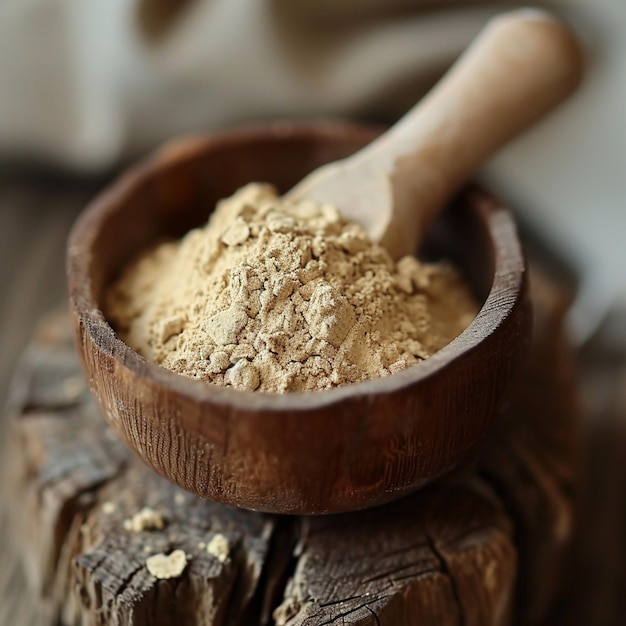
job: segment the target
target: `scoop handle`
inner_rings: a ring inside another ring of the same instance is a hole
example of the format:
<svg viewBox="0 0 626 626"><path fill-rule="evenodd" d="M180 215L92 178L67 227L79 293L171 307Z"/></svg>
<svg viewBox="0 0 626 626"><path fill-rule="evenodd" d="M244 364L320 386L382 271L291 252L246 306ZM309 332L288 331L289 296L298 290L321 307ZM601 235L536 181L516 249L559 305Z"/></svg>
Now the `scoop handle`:
<svg viewBox="0 0 626 626"><path fill-rule="evenodd" d="M483 161L509 140L560 102L576 88L582 76L582 54L575 36L562 22L541 10L523 9L502 14L489 22L474 42L435 88L397 123L390 131L356 155L357 161L371 159L388 173L393 197L392 212L374 235L397 257L414 251L423 234L449 198L475 171Z"/></svg>

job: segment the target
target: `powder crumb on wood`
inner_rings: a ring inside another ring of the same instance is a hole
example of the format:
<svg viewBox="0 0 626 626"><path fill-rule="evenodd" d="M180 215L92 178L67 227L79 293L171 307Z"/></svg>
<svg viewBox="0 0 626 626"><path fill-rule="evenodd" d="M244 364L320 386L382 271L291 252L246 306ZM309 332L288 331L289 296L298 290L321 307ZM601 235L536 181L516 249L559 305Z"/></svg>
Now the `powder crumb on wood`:
<svg viewBox="0 0 626 626"><path fill-rule="evenodd" d="M300 602L293 598L288 598L275 609L272 616L274 620L275 626L284 626L294 617L299 613L301 607Z"/></svg>
<svg viewBox="0 0 626 626"><path fill-rule="evenodd" d="M129 519L125 520L123 524L125 530L136 533L153 530L159 530L163 529L165 525L165 521L161 513L148 507L145 507Z"/></svg>
<svg viewBox="0 0 626 626"><path fill-rule="evenodd" d="M370 240L360 225L344 220L334 207L309 201L291 202L279 197L272 186L254 183L220 202L206 226L190 231L181 241L159 244L130 263L107 293L106 314L122 339L148 359L184 376L244 390L278 393L320 390L393 374L425 360L461 333L472 320L479 308L457 270L447 263L428 264L408 256L395 263L384 248Z"/></svg>
<svg viewBox="0 0 626 626"><path fill-rule="evenodd" d="M206 549L208 553L216 558L223 564L228 559L230 552L230 546L227 538L223 534L219 533L214 535L207 545Z"/></svg>
<svg viewBox="0 0 626 626"><path fill-rule="evenodd" d="M296 582L292 577L287 584L285 592L285 596L282 602L273 612L272 616L274 620L275 626L284 626L301 611L305 602L309 599L309 595L305 585L301 582Z"/></svg>
<svg viewBox="0 0 626 626"><path fill-rule="evenodd" d="M188 562L186 553L182 550L178 549L168 555L161 553L149 557L146 561L146 565L149 572L157 579L170 579L180 577L187 566Z"/></svg>
<svg viewBox="0 0 626 626"><path fill-rule="evenodd" d="M110 515L116 512L118 507L116 503L106 501L102 504L101 508L102 512L106 515Z"/></svg>

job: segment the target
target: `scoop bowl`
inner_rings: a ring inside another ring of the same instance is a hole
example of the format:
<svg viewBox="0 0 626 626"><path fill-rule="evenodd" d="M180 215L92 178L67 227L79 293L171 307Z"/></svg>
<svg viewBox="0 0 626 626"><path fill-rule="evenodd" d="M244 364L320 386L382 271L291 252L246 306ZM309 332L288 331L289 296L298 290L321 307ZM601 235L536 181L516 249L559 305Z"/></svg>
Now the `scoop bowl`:
<svg viewBox="0 0 626 626"><path fill-rule="evenodd" d="M450 258L462 270L482 305L477 317L462 334L430 358L402 372L383 378L323 391L277 395L224 388L186 378L147 361L119 339L103 314L103 295L126 262L147 246L164 237L178 237L206 221L216 202L250 181L271 182L284 192L321 164L348 156L377 137L378 129L341 123L278 123L171 143L115 181L79 217L69 238L67 259L70 305L77 346L87 381L105 419L128 446L158 473L196 495L233 505L270 512L297 514L335 513L375 506L407 494L455 467L482 436L497 415L530 337L530 314L524 256L512 214L486 191L472 185L459 195L432 228L419 253L426 258Z"/></svg>

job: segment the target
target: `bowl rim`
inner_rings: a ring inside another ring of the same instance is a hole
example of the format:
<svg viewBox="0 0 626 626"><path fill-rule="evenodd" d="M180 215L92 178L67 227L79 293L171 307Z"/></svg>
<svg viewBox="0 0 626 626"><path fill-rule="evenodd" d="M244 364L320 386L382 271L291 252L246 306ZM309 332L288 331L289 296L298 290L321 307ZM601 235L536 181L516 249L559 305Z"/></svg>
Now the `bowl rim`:
<svg viewBox="0 0 626 626"><path fill-rule="evenodd" d="M512 212L490 193L475 184L466 192L477 198L478 209L486 213L487 231L494 246L494 277L488 295L475 317L462 333L430 357L400 372L388 376L340 386L330 389L279 394L234 389L192 379L171 371L143 357L119 338L99 307L93 291L91 268L94 261L93 246L98 231L111 212L128 200L139 187L185 161L192 161L224 144L245 143L261 136L283 138L296 135L301 138L326 136L355 135L374 138L380 127L335 120L292 122L273 122L249 125L207 134L198 134L168 142L121 174L93 199L81 213L73 226L68 239L66 263L71 308L95 347L129 371L138 379L150 379L169 391L184 396L196 403L223 407L238 411L302 412L327 406L350 399L389 395L411 386L418 385L435 376L452 363L475 349L499 328L511 314L523 296L527 268L523 248Z"/></svg>

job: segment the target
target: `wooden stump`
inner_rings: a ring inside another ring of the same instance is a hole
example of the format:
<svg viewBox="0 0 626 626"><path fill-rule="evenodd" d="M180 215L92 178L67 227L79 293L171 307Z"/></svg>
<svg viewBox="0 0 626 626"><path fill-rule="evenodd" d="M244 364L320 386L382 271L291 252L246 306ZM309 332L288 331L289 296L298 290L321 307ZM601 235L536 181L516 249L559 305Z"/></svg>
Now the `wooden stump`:
<svg viewBox="0 0 626 626"><path fill-rule="evenodd" d="M581 442L570 352L561 329L567 302L552 286L535 276L533 287L536 312L534 341L529 360L520 376L510 404L494 432L463 467L436 484L398 502L365 512L318 518L278 517L235 509L201 500L155 475L121 445L101 419L81 377L64 314L45 320L34 338L15 379L8 456L5 538L18 556L29 586L22 599L36 609L39 624L180 624L320 626L328 624L503 626L510 624L538 624L548 612L566 578L574 529L574 512L580 475ZM180 576L159 580L147 570L146 558L179 549L187 554L188 564ZM132 533L123 524L145 506L163 516L164 528ZM217 534L228 547L228 557L221 559L206 548Z"/></svg>

